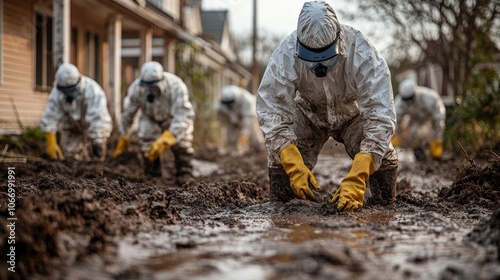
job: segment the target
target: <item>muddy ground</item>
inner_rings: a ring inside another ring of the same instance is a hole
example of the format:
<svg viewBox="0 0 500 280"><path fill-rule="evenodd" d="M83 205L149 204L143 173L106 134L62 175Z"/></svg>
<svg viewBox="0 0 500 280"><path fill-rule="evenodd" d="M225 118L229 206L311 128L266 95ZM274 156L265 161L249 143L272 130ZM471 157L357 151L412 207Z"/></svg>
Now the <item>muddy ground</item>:
<svg viewBox="0 0 500 280"><path fill-rule="evenodd" d="M314 171L323 191L317 194L318 202L295 200L285 204L270 202L265 153L249 155L244 157L221 156L215 151L198 151L194 162L196 181L179 187L174 184L169 152L163 159L166 167L162 178L147 178L142 173L140 162L133 152L102 163L84 163L52 162L41 156L24 156L20 153L8 154L5 143L0 147L4 152L0 159L2 176L0 207L2 225L0 229L0 279L357 279L500 279L500 158L493 153L476 160L464 155L446 155L442 161L415 162L411 152L400 150L397 203L388 207L372 206L353 213L339 213L328 202L350 167L350 162L341 145L333 143L326 144ZM8 167L14 168L15 202L14 212L9 212ZM20 160L26 163L13 163Z"/></svg>

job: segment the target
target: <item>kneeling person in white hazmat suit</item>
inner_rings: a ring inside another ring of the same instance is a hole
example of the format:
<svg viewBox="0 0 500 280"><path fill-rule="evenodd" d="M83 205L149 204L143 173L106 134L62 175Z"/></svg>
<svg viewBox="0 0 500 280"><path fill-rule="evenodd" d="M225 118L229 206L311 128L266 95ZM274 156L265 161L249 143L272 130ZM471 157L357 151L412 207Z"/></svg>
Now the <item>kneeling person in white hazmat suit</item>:
<svg viewBox="0 0 500 280"><path fill-rule="evenodd" d="M243 88L233 85L229 85L222 88L220 101L217 107L217 113L218 119L226 129L227 145L230 149L238 154L245 154L251 150L256 152L261 151L264 145L264 140L262 132L259 128L255 108L255 96Z"/></svg>
<svg viewBox="0 0 500 280"><path fill-rule="evenodd" d="M102 161L105 159L107 141L112 131L112 120L108 111L106 97L104 91L100 85L92 79L81 74L75 65L63 62L56 70L54 86L49 96L48 104L40 122L41 129L46 133L47 153L50 158L56 160L86 160L91 158ZM60 130L60 147L57 142L56 132Z"/></svg>
<svg viewBox="0 0 500 280"><path fill-rule="evenodd" d="M351 27L340 24L332 7L323 1L305 2L299 16L297 29L284 39L271 56L258 91L256 107L260 126L265 135L268 157L271 199L285 201L295 198L314 199L313 189L319 191L320 187L311 171L317 163L318 154L329 137L344 144L347 152L353 160L351 168L330 201L338 210L349 211L360 209L365 204L365 193L368 184L372 194L367 203L380 204L391 204L396 195L397 155L390 141L395 130L396 118L389 70L386 63L363 33Z"/></svg>
<svg viewBox="0 0 500 280"><path fill-rule="evenodd" d="M169 149L173 152L176 171L176 182L180 185L192 180L192 160L194 153L193 144L193 129L195 113L189 98L187 86L178 76L164 71L162 66L156 61L145 62L141 68L141 76L132 83L124 100L122 118L121 135L112 157L117 156L129 147L128 133L138 110L142 109L138 125L138 136L140 143L140 147L144 157L145 173L154 176L161 176L160 154Z"/></svg>
<svg viewBox="0 0 500 280"><path fill-rule="evenodd" d="M443 137L445 126L446 110L442 99L436 91L427 87L417 86L416 82L412 79L406 79L400 83L399 92L395 99L395 104L398 122L396 133L392 139L393 145L405 148L413 149L414 155L419 162L427 159L427 148L432 159L441 159L443 150Z"/></svg>

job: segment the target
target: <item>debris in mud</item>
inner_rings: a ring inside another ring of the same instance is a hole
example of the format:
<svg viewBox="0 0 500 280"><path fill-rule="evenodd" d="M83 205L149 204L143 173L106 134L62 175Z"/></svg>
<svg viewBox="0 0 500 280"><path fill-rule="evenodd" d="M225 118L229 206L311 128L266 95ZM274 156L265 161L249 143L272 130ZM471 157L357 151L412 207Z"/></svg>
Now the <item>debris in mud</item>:
<svg viewBox="0 0 500 280"><path fill-rule="evenodd" d="M307 279L469 279L476 275L487 275L496 280L499 276L497 254L483 255L485 246L462 244L463 237L494 211L487 197L498 193L498 172L493 168L463 170L450 188L443 189L439 202L434 182L446 177L447 187L451 184L458 161L440 162L430 167L421 164L403 166L408 177L399 181L400 192L394 206L370 206L356 213L339 213L329 202L338 184L332 177L332 173L341 177L347 172L350 159L346 156L346 164L328 157L317 170L325 183L317 196L317 202L294 199L287 203L269 203L269 181L266 154L254 154L243 157L220 156L215 150L197 152L195 159L219 166L218 172L200 173L195 180L179 188L171 179L146 177L143 173L138 156L132 153L101 162L81 163L53 162L45 159L16 166L16 213L19 223L16 233L16 257L19 273L13 274L13 279L226 279L276 279L280 278ZM498 244L498 213L493 222L470 233L470 240L482 244ZM465 201L466 208L460 205L459 199L469 188L467 184L477 187L482 193ZM0 253L7 249L8 227L0 226ZM0 256L0 279L6 279L6 253ZM431 176L438 178L424 185L410 179ZM5 204L0 204L0 220L7 217ZM1 202L5 201L5 185L0 185ZM484 200L489 203L471 206L471 202ZM493 269L491 273L486 271L487 266Z"/></svg>
<svg viewBox="0 0 500 280"><path fill-rule="evenodd" d="M469 241L475 242L484 246L492 245L496 247L496 256L497 254L496 260L500 263L500 207L492 215L492 216L488 222L476 228L472 231L466 236Z"/></svg>
<svg viewBox="0 0 500 280"><path fill-rule="evenodd" d="M284 249L269 257L266 261L273 264L275 276L280 279L308 279L308 275L320 279L331 279L343 278L348 275L337 267L342 267L353 273L361 273L366 271L365 263L368 257L360 254L354 251L349 247L341 244L331 244L326 240L314 240L316 241L306 242L298 246Z"/></svg>
<svg viewBox="0 0 500 280"><path fill-rule="evenodd" d="M458 172L455 180L449 188L444 188L440 191L439 196L443 201L451 202L462 205L480 205L483 207L493 210L500 207L500 160L495 161L483 168L479 167L473 160L468 159L466 164L462 165Z"/></svg>
<svg viewBox="0 0 500 280"><path fill-rule="evenodd" d="M52 191L49 195L45 194L28 196L16 208L17 221L23 221L16 224L16 234L15 238L17 265L17 276L25 280L35 273L49 274L53 267L73 262L85 255L96 253L100 254L109 251L113 246L111 238L117 234L116 222L112 223L114 213L111 208L104 211L96 201L94 192L83 190L76 190ZM2 252L8 251L7 239L4 239L0 246ZM7 209L3 208L0 214L3 218L7 218ZM0 230L0 235L5 237L6 233L3 226ZM2 261L1 269L5 268ZM2 254L2 259L6 256Z"/></svg>
<svg viewBox="0 0 500 280"><path fill-rule="evenodd" d="M49 174L37 177L31 177L25 168L20 167L15 170L24 170L25 178L20 180L17 190L16 216L17 220L15 237L17 268L13 279L27 279L34 275L50 275L56 267L62 268L73 264L79 260L94 255L104 257L115 254L116 248L115 237L136 232L152 221L162 224L168 224L180 219L174 208L169 207L168 198L164 191L152 185L139 183L131 184L119 180L110 182L107 178L87 179L78 179L68 175L55 175ZM9 248L7 227L1 226L0 231L0 251L5 252ZM0 216L5 220L8 216L7 206L3 204L0 209ZM6 271L6 255L2 253L0 269Z"/></svg>

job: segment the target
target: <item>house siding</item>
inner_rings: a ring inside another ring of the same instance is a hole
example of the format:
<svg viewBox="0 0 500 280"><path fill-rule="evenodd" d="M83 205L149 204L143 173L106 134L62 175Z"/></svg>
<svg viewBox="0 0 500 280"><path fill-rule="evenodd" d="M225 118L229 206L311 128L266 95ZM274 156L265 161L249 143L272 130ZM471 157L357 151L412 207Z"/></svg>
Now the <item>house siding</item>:
<svg viewBox="0 0 500 280"><path fill-rule="evenodd" d="M30 126L37 125L46 105L48 94L34 92L33 38L34 34L33 21L33 10L32 2L11 0L3 0L3 42L2 46L3 56L2 60L3 76L3 81L0 85L0 125L3 130L12 130L21 129L16 115L16 111L23 126Z"/></svg>

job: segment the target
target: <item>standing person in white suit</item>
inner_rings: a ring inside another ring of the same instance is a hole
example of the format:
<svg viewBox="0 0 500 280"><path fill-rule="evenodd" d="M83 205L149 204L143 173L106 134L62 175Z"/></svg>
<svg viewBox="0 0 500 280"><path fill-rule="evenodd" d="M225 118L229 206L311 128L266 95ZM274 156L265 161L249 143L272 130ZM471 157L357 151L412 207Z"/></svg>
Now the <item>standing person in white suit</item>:
<svg viewBox="0 0 500 280"><path fill-rule="evenodd" d="M264 146L264 140L262 132L258 125L255 107L256 97L245 89L234 85L229 85L222 88L221 97L216 109L219 122L221 123L226 130L226 143L231 152L240 155L244 154L250 151L258 152L262 150Z"/></svg>
<svg viewBox="0 0 500 280"><path fill-rule="evenodd" d="M48 156L54 160L84 160L91 159L104 161L106 153L106 144L112 130L112 120L108 110L106 97L103 89L97 82L90 78L81 74L75 65L68 63L63 63L56 70L54 86L49 96L48 104L40 122L41 129L46 133L47 149ZM56 134L60 130L60 147L57 142Z"/></svg>
<svg viewBox="0 0 500 280"><path fill-rule="evenodd" d="M311 1L304 4L299 16L297 29L284 39L271 56L258 91L256 108L260 126L265 135L268 157L271 199L285 201L295 198L314 199L314 190L319 191L320 187L311 171L316 164L319 152L330 137L344 144L347 152L353 160L349 173L345 176L330 202L342 211L353 211L364 207L367 185L371 190L370 203L388 204L393 202L396 192L396 180L398 161L396 152L390 141L396 127L396 117L389 69L385 61L365 35L351 26L340 24L332 7L323 1Z"/></svg>

